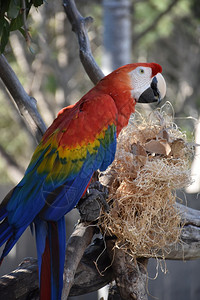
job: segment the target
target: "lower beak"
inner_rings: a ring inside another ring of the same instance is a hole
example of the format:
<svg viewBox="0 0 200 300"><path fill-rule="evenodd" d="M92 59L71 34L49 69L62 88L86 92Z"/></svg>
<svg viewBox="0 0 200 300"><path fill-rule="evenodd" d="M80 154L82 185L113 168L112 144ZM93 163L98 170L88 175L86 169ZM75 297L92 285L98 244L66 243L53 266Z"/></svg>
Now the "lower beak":
<svg viewBox="0 0 200 300"><path fill-rule="evenodd" d="M151 103L155 102L160 103L161 99L159 96L160 95L155 95L154 92L154 90L150 87L146 89L140 96L138 100L138 103Z"/></svg>
<svg viewBox="0 0 200 300"><path fill-rule="evenodd" d="M139 103L151 103L156 102L159 104L164 97L166 93L166 85L165 81L163 77L159 72L157 75L153 77L150 87L145 90L140 96L138 100Z"/></svg>

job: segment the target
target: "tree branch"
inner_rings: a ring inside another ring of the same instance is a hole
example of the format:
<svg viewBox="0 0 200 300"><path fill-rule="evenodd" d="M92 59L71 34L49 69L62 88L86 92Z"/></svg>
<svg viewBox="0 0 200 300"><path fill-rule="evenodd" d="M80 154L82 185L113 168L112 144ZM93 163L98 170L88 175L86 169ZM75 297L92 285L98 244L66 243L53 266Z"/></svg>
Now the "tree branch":
<svg viewBox="0 0 200 300"><path fill-rule="evenodd" d="M72 273L76 270L74 281L70 277L70 286L73 281L73 284L69 296L75 296L94 291L104 286L110 282L115 278L122 278L118 282L119 286L121 281L125 283L129 279L129 286L126 285L122 284L121 289L123 289L122 294L125 292L125 287L128 288L127 291L135 293L138 298L134 298L139 300L139 293L144 292L145 272L145 261L138 261L138 266L129 260L131 258L119 250L115 253L114 261L113 259L112 246L108 246L108 253L105 249L105 242L101 239L97 239L85 250L86 246L90 242L93 230L92 227L87 227L84 223L80 223L76 229L72 236L72 240L68 242L67 254L65 266L65 277ZM38 294L38 285L37 260L31 259L27 259L21 264L18 269L7 275L3 276L0 280L0 294L3 300L5 294L7 300L15 299L20 300L27 298L31 300ZM177 203L182 215L182 220L185 224L181 233L181 243L167 249L166 259L190 260L200 258L200 212ZM75 260L77 264L81 256L84 251L84 253L76 269L76 266L71 266ZM127 270L122 267L124 263L129 267ZM131 281L134 285L134 291L130 286ZM133 275L127 277L128 271ZM139 285L137 290L137 281ZM79 252L76 258L77 251ZM162 253L160 257L162 258Z"/></svg>
<svg viewBox="0 0 200 300"><path fill-rule="evenodd" d="M147 267L148 259L144 258L139 260L134 260L131 256L120 249L114 247L114 242L109 240L107 243L107 249L109 257L112 261L112 265L113 273L115 278L116 284L119 290L121 298L125 300L147 300L147 292L146 288L147 276Z"/></svg>
<svg viewBox="0 0 200 300"><path fill-rule="evenodd" d="M65 256L64 278L64 283L62 296L62 300L63 300L67 299L72 285L74 281L75 272L76 272L79 263L87 247L91 242L93 235L93 226L89 226L82 223L78 225L72 234L68 242L67 241L67 246Z"/></svg>
<svg viewBox="0 0 200 300"><path fill-rule="evenodd" d="M69 279L71 287L72 282L73 284L70 292L70 296L75 296L80 295L94 291L104 286L109 282L113 280L112 268L108 268L110 265L110 260L105 250L105 246L102 240L96 240L96 242L92 244L85 250L86 244L90 241L93 231L93 227L87 227L82 223L77 226L68 243L67 249L68 257L66 255L65 270L64 277ZM31 300L35 299L39 299L38 270L37 260L32 258L26 258L19 266L16 270L7 275L2 276L0 280L0 294L2 299L12 300L14 299L18 300L27 299ZM72 274L76 267L72 265L75 259L77 264L82 252L84 252L78 265L74 279ZM64 292L61 299L66 299L68 293ZM66 282L64 289L66 288L69 293L69 289ZM76 256L77 250L79 253L77 257ZM78 243L80 248L76 248ZM99 275L101 271L103 275Z"/></svg>
<svg viewBox="0 0 200 300"><path fill-rule="evenodd" d="M12 96L12 97L18 108L21 114L25 119L27 124L31 129L32 133L38 142L40 142L41 138L44 133L46 129L46 127L37 109L36 102L34 98L29 96L24 89L16 75L11 67L8 63L5 57L1 53L0 58L0 77L2 80L7 89Z"/></svg>
<svg viewBox="0 0 200 300"><path fill-rule="evenodd" d="M84 18L77 9L76 5L74 1L75 0L63 0L63 4L65 12L68 18L68 19L72 26L72 30L74 31L77 36L78 42L79 43L80 59L84 67L87 74L93 83L95 84L101 79L105 76L97 64L92 54L89 40L87 32L87 30L89 26L93 21L92 17L88 17Z"/></svg>
<svg viewBox="0 0 200 300"><path fill-rule="evenodd" d="M171 247L166 255L166 259L181 260L186 260L199 259L200 257L200 211L185 206L177 203L177 206L180 212L182 221L180 222L184 225L181 232L181 242Z"/></svg>

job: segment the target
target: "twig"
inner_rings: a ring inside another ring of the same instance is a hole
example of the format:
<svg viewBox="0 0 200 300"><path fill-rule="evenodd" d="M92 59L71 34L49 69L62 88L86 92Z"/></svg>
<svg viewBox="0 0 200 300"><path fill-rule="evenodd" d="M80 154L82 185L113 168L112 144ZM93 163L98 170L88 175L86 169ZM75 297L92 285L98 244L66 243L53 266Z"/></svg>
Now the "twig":
<svg viewBox="0 0 200 300"><path fill-rule="evenodd" d="M37 109L36 100L32 97L29 96L24 89L16 75L4 56L5 55L0 55L0 77L5 85L8 91L9 91L21 114L25 119L27 124L31 129L32 133L38 142L39 142L46 129L46 127L42 119L42 118Z"/></svg>
<svg viewBox="0 0 200 300"><path fill-rule="evenodd" d="M79 45L80 54L80 58L83 65L87 74L93 83L95 84L101 79L105 76L97 64L92 54L89 40L87 32L87 29L89 26L93 21L92 17L88 17L84 18L79 12L74 1L75 0L63 0L63 4L65 12L68 18L68 19L72 26L72 30L74 31L77 36Z"/></svg>

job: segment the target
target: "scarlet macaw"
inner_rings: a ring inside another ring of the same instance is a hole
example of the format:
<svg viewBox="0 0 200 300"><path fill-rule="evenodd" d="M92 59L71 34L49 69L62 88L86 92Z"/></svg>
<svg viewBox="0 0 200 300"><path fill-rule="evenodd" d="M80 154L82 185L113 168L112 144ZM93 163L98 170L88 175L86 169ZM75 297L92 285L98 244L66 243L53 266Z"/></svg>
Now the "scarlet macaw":
<svg viewBox="0 0 200 300"><path fill-rule="evenodd" d="M104 78L75 104L62 109L52 124L47 130L35 151L23 178L19 183L4 199L0 206L0 246L6 242L1 258L1 262L10 251L27 227L33 223L35 227L40 284L40 299L46 299L57 300L61 298L63 282L63 276L65 253L65 224L64 215L72 209L79 201L90 181L95 170L104 171L112 162L115 156L117 137L123 127L127 125L131 114L135 109L136 102L147 103L158 101L165 95L165 82L161 74L162 67L155 63L136 63L124 66L116 70Z"/></svg>

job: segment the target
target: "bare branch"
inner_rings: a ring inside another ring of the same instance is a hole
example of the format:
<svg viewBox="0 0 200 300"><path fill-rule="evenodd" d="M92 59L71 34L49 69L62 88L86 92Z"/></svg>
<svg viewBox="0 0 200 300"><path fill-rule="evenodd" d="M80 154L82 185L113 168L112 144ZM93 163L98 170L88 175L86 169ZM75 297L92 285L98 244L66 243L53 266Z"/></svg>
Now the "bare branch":
<svg viewBox="0 0 200 300"><path fill-rule="evenodd" d="M109 256L112 261L112 267L116 283L120 292L120 296L125 300L147 300L147 293L146 289L147 273L146 269L148 260L144 258L139 260L134 260L131 256L120 249L114 247L114 241L107 241L107 249Z"/></svg>
<svg viewBox="0 0 200 300"><path fill-rule="evenodd" d="M83 226L83 224L81 224L76 227L67 244L67 247L65 255L64 279L64 283L62 296L62 300L63 300L67 299L72 285L74 281L74 278L76 270L81 259L87 247L91 242L91 241L93 234L93 226Z"/></svg>
<svg viewBox="0 0 200 300"><path fill-rule="evenodd" d="M77 36L79 45L80 54L80 58L86 72L93 83L96 84L96 83L105 76L97 64L92 54L89 40L87 32L87 29L89 26L93 21L92 17L88 17L84 18L79 12L74 1L75 0L63 0L63 3L64 9L68 18L68 19L72 26L72 30L74 31Z"/></svg>
<svg viewBox="0 0 200 300"><path fill-rule="evenodd" d="M16 75L4 56L5 55L0 55L0 77L2 80L8 91L9 91L21 114L25 119L28 126L30 127L33 134L36 138L37 142L39 142L46 129L46 127L37 109L36 102L34 98L29 96L24 89Z"/></svg>
<svg viewBox="0 0 200 300"><path fill-rule="evenodd" d="M5 86L3 82L1 80L0 82L0 87L1 91L3 94L5 99L7 99L7 97L10 97L10 105L9 109L11 108L13 112L12 114L12 118L14 122L18 123L23 130L25 131L29 138L33 148L35 148L37 144L37 142L31 131L31 129L27 125L25 119L21 117L21 116L18 112L16 115L16 105L12 99L12 96L9 94L8 96L8 91Z"/></svg>
<svg viewBox="0 0 200 300"><path fill-rule="evenodd" d="M83 224L79 224L72 235L72 239L69 240L67 248L68 257L66 257L65 270L65 284L68 292L64 291L63 299L66 299L67 295L66 293L69 292L68 283L66 280L66 274L70 282L70 287L73 282L73 285L70 291L70 296L76 296L95 291L104 286L114 279L112 269L107 267L110 266L110 260L104 248L105 246L102 240L98 240L89 247L85 250L86 245L91 239L93 232L93 227L87 227ZM39 299L38 272L37 260L32 258L26 258L19 266L16 270L7 275L1 277L0 282L0 294L2 299L10 300L14 299L18 300L27 299L31 300L35 299ZM76 271L75 278L72 272L77 268L77 263L84 250L86 251L83 255ZM75 266L72 264L75 260ZM97 270L96 264L99 266ZM69 278L70 273L72 276ZM99 273L102 272L102 275ZM76 255L78 251L78 255Z"/></svg>
<svg viewBox="0 0 200 300"><path fill-rule="evenodd" d="M181 243L179 243L171 247L170 246L170 250L166 256L167 259L184 260L200 259L200 211L193 209L177 203L177 206L180 211L182 220L183 225L184 224L183 228L181 232Z"/></svg>
<svg viewBox="0 0 200 300"><path fill-rule="evenodd" d="M98 239L87 248L85 251L85 248L90 241L93 233L93 228L85 226L85 224L79 224L72 236L72 241L68 241L68 247L66 255L65 274L70 280L70 286L73 283L70 293L70 296L75 296L94 291L106 285L118 276L125 276L124 283L127 275L125 268L124 270L124 274L121 274L123 268L121 267L124 263L128 266L130 261L130 267L127 267L127 271L133 272L135 276L132 275L131 280L134 284L135 288L132 292L136 291L144 293L143 285L145 281L145 261L138 261L138 265L134 265L126 255L119 251L115 257L115 261L114 266L111 262L113 259L113 255L111 251L112 247L110 245L109 256L105 248L105 244L103 240ZM18 269L7 275L3 276L0 280L0 295L6 295L6 300L16 299L20 300L24 299L29 295L29 299L36 299L31 297L36 295L38 287L37 261L32 259L27 259L20 265ZM178 204L178 206L182 214L182 218L185 223L181 235L182 244L178 244L168 249L168 254L166 255L166 259L190 260L200 258L200 212L182 205ZM85 252L77 268L76 267L79 260L84 250ZM74 281L73 280L75 268L76 270ZM95 262L98 264L98 270L97 268ZM69 274L73 274L70 279ZM72 265L75 260L75 266ZM120 263L120 266L115 266ZM143 280L140 282L139 278ZM78 250L78 256L76 256ZM137 281L139 285L137 287Z"/></svg>
<svg viewBox="0 0 200 300"><path fill-rule="evenodd" d="M107 252L105 248L105 242L101 239L96 239L86 250L77 268L75 276L73 285L70 291L70 296L82 295L86 293L95 291L101 288L113 280L114 276L113 271L111 266L111 262L108 256Z"/></svg>
<svg viewBox="0 0 200 300"><path fill-rule="evenodd" d="M37 260L32 258L27 258L19 265L18 269L17 269L9 274L1 277L0 282L0 291L1 299L13 300L14 299L18 300L25 299L39 299L38 275L38 271ZM37 294L38 298L35 298Z"/></svg>

